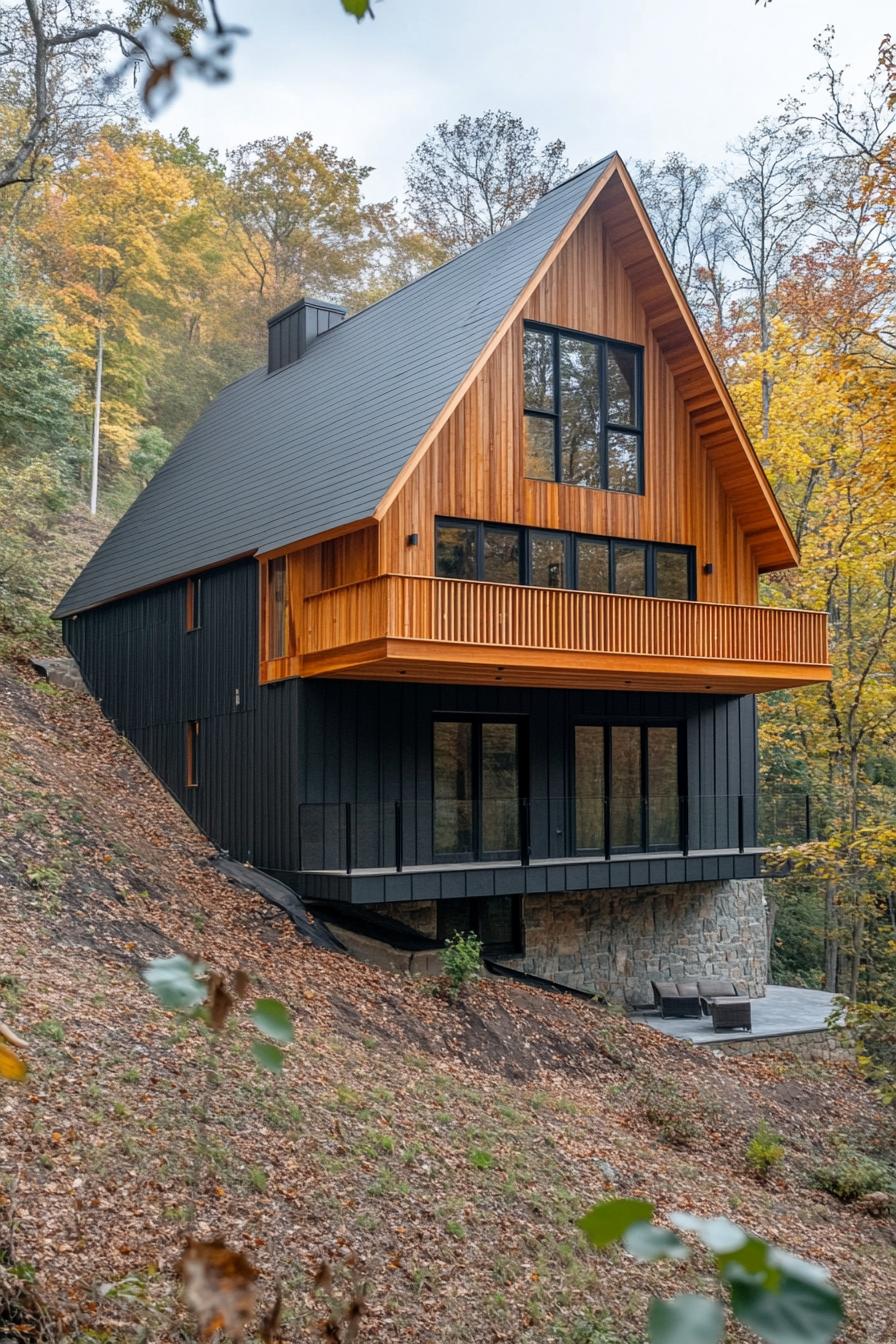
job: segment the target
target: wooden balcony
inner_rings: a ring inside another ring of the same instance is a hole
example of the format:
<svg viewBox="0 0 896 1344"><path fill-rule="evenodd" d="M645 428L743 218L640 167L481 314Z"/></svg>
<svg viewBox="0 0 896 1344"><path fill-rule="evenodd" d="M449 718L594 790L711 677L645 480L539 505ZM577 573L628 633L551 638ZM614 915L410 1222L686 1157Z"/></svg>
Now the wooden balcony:
<svg viewBox="0 0 896 1344"><path fill-rule="evenodd" d="M300 675L489 684L749 693L830 680L826 614L806 611L727 605L391 574L315 594L303 600Z"/></svg>

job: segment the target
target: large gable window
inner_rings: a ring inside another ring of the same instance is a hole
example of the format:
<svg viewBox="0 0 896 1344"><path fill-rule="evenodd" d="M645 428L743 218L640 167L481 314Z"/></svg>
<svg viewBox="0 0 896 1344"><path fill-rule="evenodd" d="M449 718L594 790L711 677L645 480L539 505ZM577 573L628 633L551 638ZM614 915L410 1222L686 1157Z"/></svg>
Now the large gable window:
<svg viewBox="0 0 896 1344"><path fill-rule="evenodd" d="M531 478L627 493L643 493L642 408L642 350L638 347L528 323L524 329L525 474Z"/></svg>

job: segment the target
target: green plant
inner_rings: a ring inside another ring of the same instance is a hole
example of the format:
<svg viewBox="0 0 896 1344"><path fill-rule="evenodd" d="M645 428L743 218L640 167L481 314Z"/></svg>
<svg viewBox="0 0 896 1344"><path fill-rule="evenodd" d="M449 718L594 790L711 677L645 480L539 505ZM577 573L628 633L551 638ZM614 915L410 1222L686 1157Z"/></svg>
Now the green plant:
<svg viewBox="0 0 896 1344"><path fill-rule="evenodd" d="M495 1160L492 1154L485 1150L475 1149L470 1152L470 1161L478 1170L488 1170L492 1168Z"/></svg>
<svg viewBox="0 0 896 1344"><path fill-rule="evenodd" d="M481 940L475 934L456 931L446 941L440 955L445 975L448 981L449 993L452 999L456 999L464 985L477 976L479 972L483 947Z"/></svg>
<svg viewBox="0 0 896 1344"><path fill-rule="evenodd" d="M892 1169L887 1164L844 1145L833 1160L816 1168L813 1174L814 1184L844 1202L850 1202L866 1194L877 1192L896 1193L896 1178Z"/></svg>
<svg viewBox="0 0 896 1344"><path fill-rule="evenodd" d="M34 1034L42 1036L57 1043L61 1043L64 1038L64 1029L61 1023L53 1019L47 1019L36 1024L34 1028Z"/></svg>
<svg viewBox="0 0 896 1344"><path fill-rule="evenodd" d="M747 1146L745 1157L748 1167L761 1179L766 1179L780 1163L784 1156L785 1150L779 1136L775 1133L762 1120Z"/></svg>
<svg viewBox="0 0 896 1344"><path fill-rule="evenodd" d="M247 1178L252 1188L262 1194L266 1192L268 1187L269 1181L268 1173L262 1168L257 1166L252 1166L248 1169Z"/></svg>
<svg viewBox="0 0 896 1344"><path fill-rule="evenodd" d="M796 1257L747 1232L722 1216L709 1220L674 1211L667 1216L677 1229L694 1234L712 1257L715 1274L734 1317L767 1344L832 1344L843 1320L842 1298L823 1266ZM690 1248L674 1230L653 1223L654 1204L640 1199L613 1199L594 1206L578 1223L590 1243L600 1250L618 1242L637 1259L651 1262L666 1259L683 1262L690 1258ZM667 1299L651 1298L648 1314L648 1339L652 1344L721 1344L725 1331L725 1310L721 1301L701 1294L683 1293Z"/></svg>

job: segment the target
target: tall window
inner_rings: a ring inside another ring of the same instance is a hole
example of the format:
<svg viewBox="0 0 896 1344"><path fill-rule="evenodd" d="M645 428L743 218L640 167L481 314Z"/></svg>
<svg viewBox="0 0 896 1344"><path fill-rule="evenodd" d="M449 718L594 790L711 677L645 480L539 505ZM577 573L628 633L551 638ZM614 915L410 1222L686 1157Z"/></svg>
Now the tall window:
<svg viewBox="0 0 896 1344"><path fill-rule="evenodd" d="M200 725L199 721L191 721L186 724L185 731L185 784L187 788L197 788L199 783L199 764L198 753Z"/></svg>
<svg viewBox="0 0 896 1344"><path fill-rule="evenodd" d="M642 852L680 848L680 797L682 792L680 734L679 725L576 724L574 732L575 807L576 848L580 851L603 851L607 845L606 827L609 822L609 846L612 851Z"/></svg>
<svg viewBox="0 0 896 1344"><path fill-rule="evenodd" d="M436 520L436 574L441 577L530 584L536 586L691 600L695 597L695 550L691 547L586 536L557 531L503 526L470 521Z"/></svg>
<svg viewBox="0 0 896 1344"><path fill-rule="evenodd" d="M267 562L267 599L266 603L267 637L267 658L272 659L284 657L286 650L287 589L286 579L287 573L286 557L281 556Z"/></svg>
<svg viewBox="0 0 896 1344"><path fill-rule="evenodd" d="M435 857L458 861L515 857L519 852L520 747L521 725L512 720L492 721L464 718L433 721L433 846Z"/></svg>
<svg viewBox="0 0 896 1344"><path fill-rule="evenodd" d="M202 619L202 578L198 576L191 576L186 579L185 627L188 632L197 630L201 627Z"/></svg>
<svg viewBox="0 0 896 1344"><path fill-rule="evenodd" d="M626 493L643 493L642 408L642 350L638 347L527 323L524 329L525 474L532 478Z"/></svg>

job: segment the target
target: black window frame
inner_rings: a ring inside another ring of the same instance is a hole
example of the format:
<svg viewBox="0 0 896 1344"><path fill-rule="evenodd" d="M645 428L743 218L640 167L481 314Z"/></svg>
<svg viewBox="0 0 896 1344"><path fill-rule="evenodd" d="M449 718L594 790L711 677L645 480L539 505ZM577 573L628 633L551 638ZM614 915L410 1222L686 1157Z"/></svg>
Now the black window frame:
<svg viewBox="0 0 896 1344"><path fill-rule="evenodd" d="M523 341L527 331L544 333L552 336L553 380L553 410L525 406L525 378L523 384L524 440L526 417L534 417L553 423L554 483L574 488L599 490L614 494L641 495L645 494L644 429L644 347L636 344L534 321L525 321L523 325ZM562 476L562 398L560 384L560 337L591 343L598 348L600 364L600 408L598 485L590 486L564 480ZM631 351L635 356L635 409L637 424L633 426L609 420L607 412L608 395L607 356L610 347ZM615 489L608 484L609 464L607 440L610 432L624 432L637 438L637 489L633 491ZM541 480L546 478L526 476L531 480Z"/></svg>
<svg viewBox="0 0 896 1344"><path fill-rule="evenodd" d="M274 557L266 562L264 577L265 587L265 660L274 661L286 657L289 652L289 567L287 557L283 555ZM275 574L279 576L280 582L279 601L277 598Z"/></svg>
<svg viewBox="0 0 896 1344"><path fill-rule="evenodd" d="M688 561L688 597L684 599L660 599L696 601L696 548L685 544L661 542L594 534L568 532L556 529L493 523L478 520L437 516L435 521L434 540L434 570L436 577L448 578L453 576L438 574L439 526L455 527L460 526L476 529L476 571L474 582L507 582L484 578L484 539L486 531L517 532L519 539L519 584L533 587L530 545L532 535L543 534L564 539L566 576L570 581L562 590L589 592L597 590L578 587L579 542L596 542L608 545L608 592L616 593L616 547L621 546L643 546L646 551L645 578L645 596L656 597L657 553L668 551L684 554Z"/></svg>
<svg viewBox="0 0 896 1344"><path fill-rule="evenodd" d="M687 737L685 720L665 717L647 720L621 717L591 716L577 716L572 722L568 760L569 796L568 833L572 838L572 852L576 855L593 855L608 852L615 855L682 853L684 829L681 800L687 798ZM611 730L615 727L634 727L640 729L640 818L641 844L633 846L614 846L611 822L608 848L606 833L601 849L580 847L578 843L576 807L577 792L575 734L579 726L603 728L603 768L604 798L610 800L605 809L604 826L608 812L612 819L612 757ZM649 770L648 731L653 728L673 728L677 730L677 763L679 808L677 845L671 847L667 844L651 845L649 833Z"/></svg>
<svg viewBox="0 0 896 1344"><path fill-rule="evenodd" d="M508 581L491 579L486 579L484 575L485 549L485 536L488 531L517 534L519 546L519 576L516 583L523 584L526 565L523 555L524 535L526 529L515 524L491 523L479 520L438 516L435 521L434 538L434 572L437 577L447 578L455 576L439 574L438 568L439 558L439 530L441 526L452 527L464 527L476 530L476 573L473 581L502 583L506 586L513 586Z"/></svg>
<svg viewBox="0 0 896 1344"><path fill-rule="evenodd" d="M187 790L198 789L201 783L199 754L201 725L201 720L188 720L185 725L184 749L185 753L184 762L184 785Z"/></svg>
<svg viewBox="0 0 896 1344"><path fill-rule="evenodd" d="M482 846L482 769L483 759L481 726L486 723L514 723L517 727L517 797L521 809L523 800L527 795L527 783L529 776L529 747L528 716L524 714L489 712L476 713L446 710L433 713L430 732L430 795L433 813L431 822L433 862L437 864L458 863L463 864L520 861L520 847L513 851L483 851ZM473 850L469 851L447 852L437 851L435 845L435 811L436 803L435 774L434 725L438 722L469 722L473 727L471 746L474 788L472 819ZM524 841L521 814L518 824L520 844Z"/></svg>

